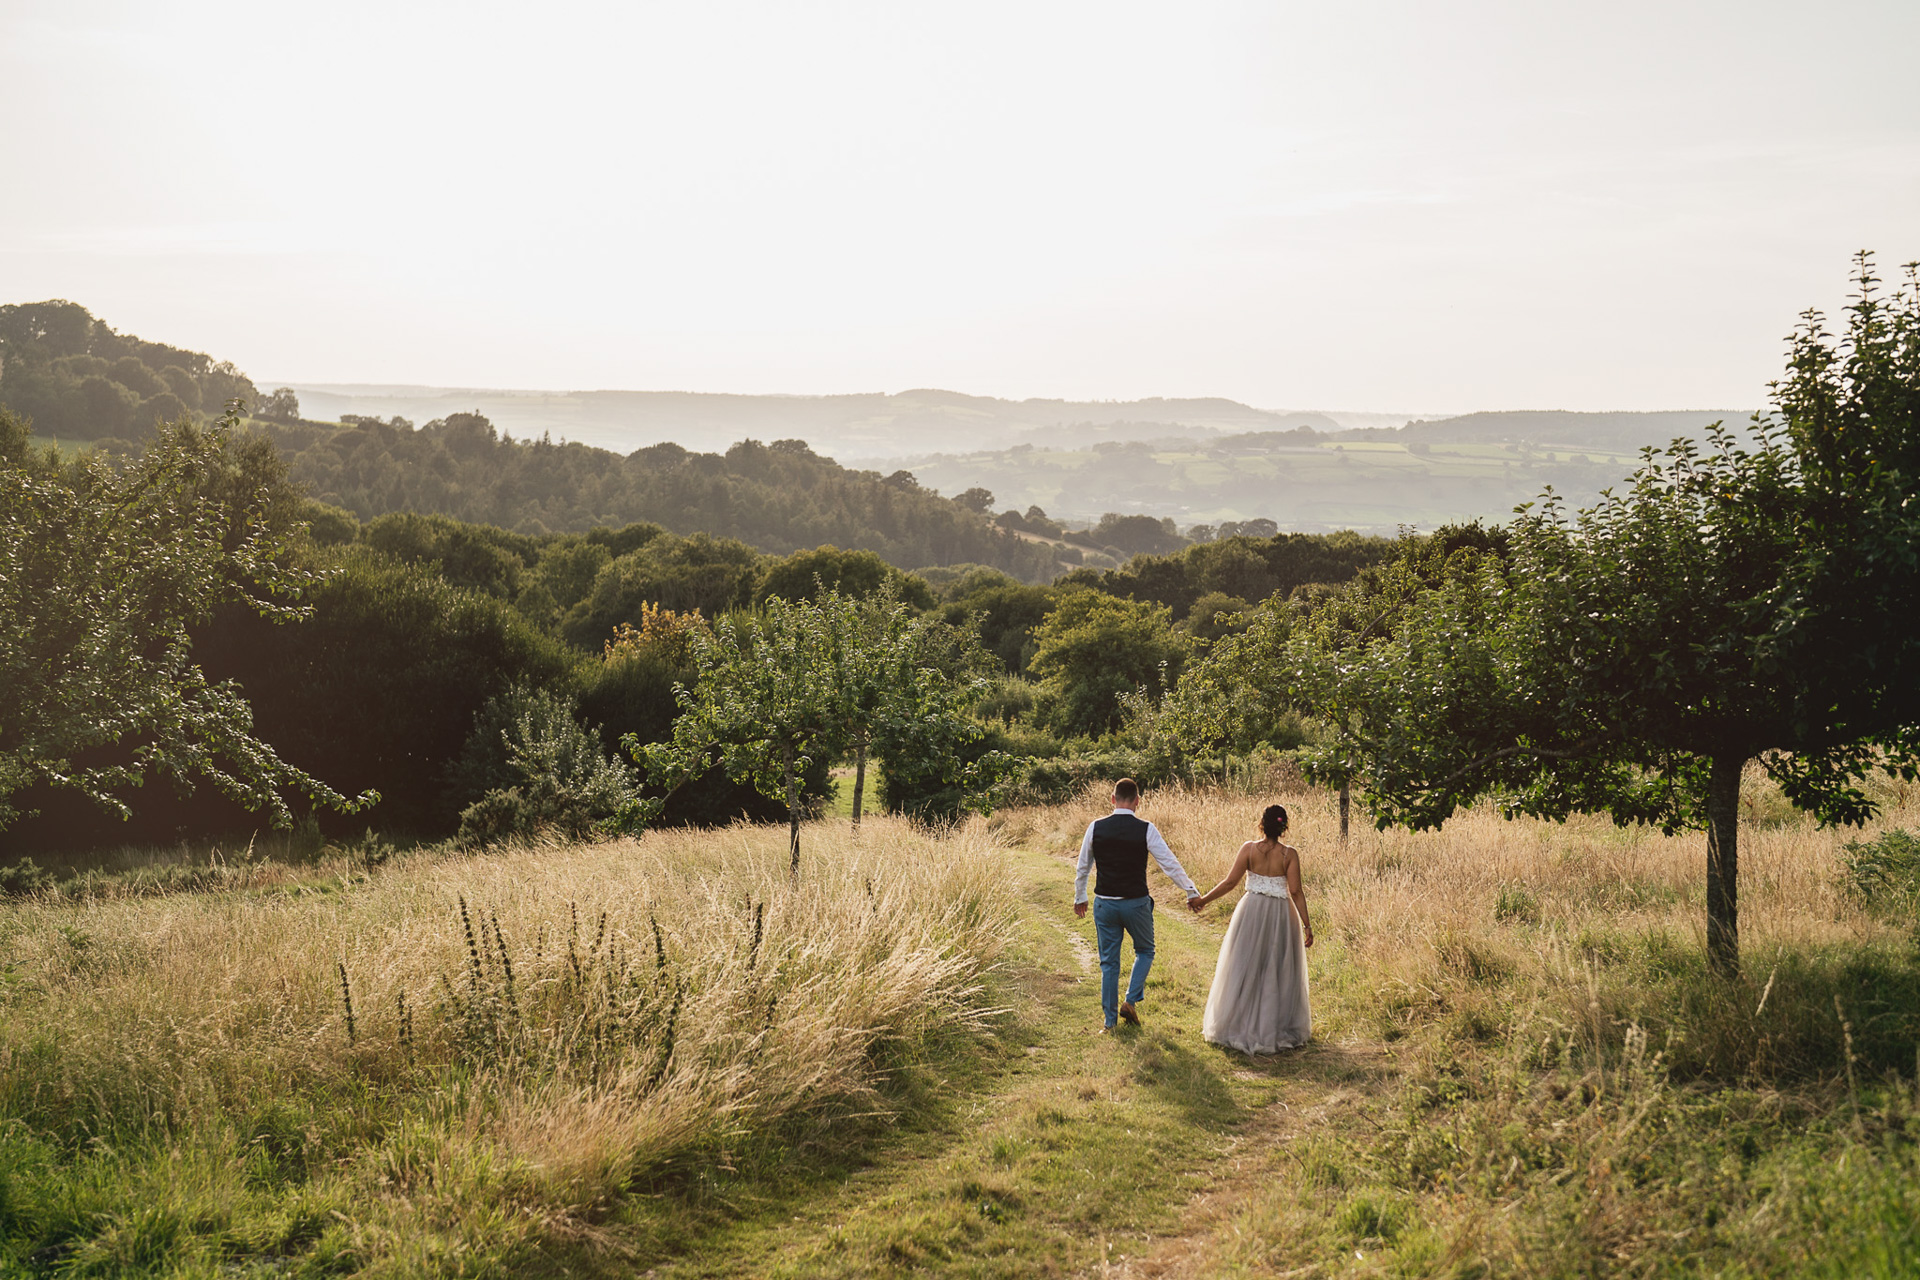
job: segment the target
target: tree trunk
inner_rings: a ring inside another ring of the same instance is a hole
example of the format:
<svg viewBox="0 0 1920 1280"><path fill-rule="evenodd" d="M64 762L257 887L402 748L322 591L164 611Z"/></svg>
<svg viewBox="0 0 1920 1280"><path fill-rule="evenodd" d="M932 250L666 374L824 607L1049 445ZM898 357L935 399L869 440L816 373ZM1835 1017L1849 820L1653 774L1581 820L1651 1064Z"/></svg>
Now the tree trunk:
<svg viewBox="0 0 1920 1280"><path fill-rule="evenodd" d="M1339 827L1339 840L1343 845L1348 841L1350 825L1350 783L1343 780L1339 790L1338 801Z"/></svg>
<svg viewBox="0 0 1920 1280"><path fill-rule="evenodd" d="M800 860L800 802L794 749L790 747L784 750L787 801L789 812L790 838L790 870L792 879L797 885Z"/></svg>
<svg viewBox="0 0 1920 1280"><path fill-rule="evenodd" d="M856 744L856 769L852 805L852 824L856 829L861 822L863 803L863 794L866 769L867 744L863 734Z"/></svg>
<svg viewBox="0 0 1920 1280"><path fill-rule="evenodd" d="M1737 831L1740 784L1746 757L1722 754L1711 759L1707 796L1707 943L1709 963L1714 972L1725 979L1739 976L1737 902Z"/></svg>

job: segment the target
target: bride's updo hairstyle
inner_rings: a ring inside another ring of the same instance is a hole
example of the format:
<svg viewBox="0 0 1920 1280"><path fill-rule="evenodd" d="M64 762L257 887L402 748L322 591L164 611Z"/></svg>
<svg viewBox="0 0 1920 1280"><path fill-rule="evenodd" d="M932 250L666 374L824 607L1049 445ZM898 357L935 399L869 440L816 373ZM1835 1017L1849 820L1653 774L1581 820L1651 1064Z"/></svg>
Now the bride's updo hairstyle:
<svg viewBox="0 0 1920 1280"><path fill-rule="evenodd" d="M1289 817L1285 807L1278 804L1266 807L1259 822L1263 833L1268 839L1277 841L1287 830L1289 823Z"/></svg>

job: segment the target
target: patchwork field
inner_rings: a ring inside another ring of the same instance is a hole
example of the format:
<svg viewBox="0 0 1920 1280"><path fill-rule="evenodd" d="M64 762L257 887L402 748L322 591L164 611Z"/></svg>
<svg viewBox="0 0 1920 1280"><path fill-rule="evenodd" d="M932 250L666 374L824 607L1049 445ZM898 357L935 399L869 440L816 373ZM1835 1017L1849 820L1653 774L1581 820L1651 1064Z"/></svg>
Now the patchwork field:
<svg viewBox="0 0 1920 1280"><path fill-rule="evenodd" d="M1141 443L1082 449L1022 449L901 459L921 483L953 495L977 486L992 490L997 508L1023 510L1035 504L1057 519L1096 519L1106 511L1174 518L1179 526L1268 517L1284 530L1315 531L1346 528L1390 533L1404 523L1427 529L1472 518L1505 521L1514 506L1535 500L1547 485L1581 504L1625 478L1636 466L1637 454L1617 450L1490 443L1438 443L1417 452L1395 442L1302 443L1286 435L1205 444Z"/></svg>

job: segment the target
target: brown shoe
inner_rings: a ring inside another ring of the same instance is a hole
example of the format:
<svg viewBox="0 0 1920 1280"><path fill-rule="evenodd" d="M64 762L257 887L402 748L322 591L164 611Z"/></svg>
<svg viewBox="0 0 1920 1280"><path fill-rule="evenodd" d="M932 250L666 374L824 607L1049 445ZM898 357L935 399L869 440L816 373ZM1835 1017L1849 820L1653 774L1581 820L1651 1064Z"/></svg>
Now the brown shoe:
<svg viewBox="0 0 1920 1280"><path fill-rule="evenodd" d="M1139 1026L1140 1020L1134 1005L1130 1002L1123 1002L1119 1007L1120 1017L1130 1024Z"/></svg>

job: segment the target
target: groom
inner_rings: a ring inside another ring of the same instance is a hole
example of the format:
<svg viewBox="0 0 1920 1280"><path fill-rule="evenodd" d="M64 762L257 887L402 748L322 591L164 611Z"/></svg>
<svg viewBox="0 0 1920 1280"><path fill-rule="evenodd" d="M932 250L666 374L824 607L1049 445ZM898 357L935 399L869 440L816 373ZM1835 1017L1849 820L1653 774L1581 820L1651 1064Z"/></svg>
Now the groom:
<svg viewBox="0 0 1920 1280"><path fill-rule="evenodd" d="M1111 815L1091 822L1082 843L1077 868L1074 912L1079 918L1086 915L1089 870L1098 868L1094 892L1094 919L1102 977L1103 1035L1116 1027L1116 1015L1137 1026L1139 1020L1135 1005L1144 997L1144 985L1154 957L1153 902L1147 887L1146 865L1149 852L1168 877L1187 894L1189 907L1196 909L1199 893L1155 826L1135 816L1140 794L1136 781L1124 777L1114 784ZM1134 958L1126 1000L1117 1001L1122 933L1132 937Z"/></svg>

